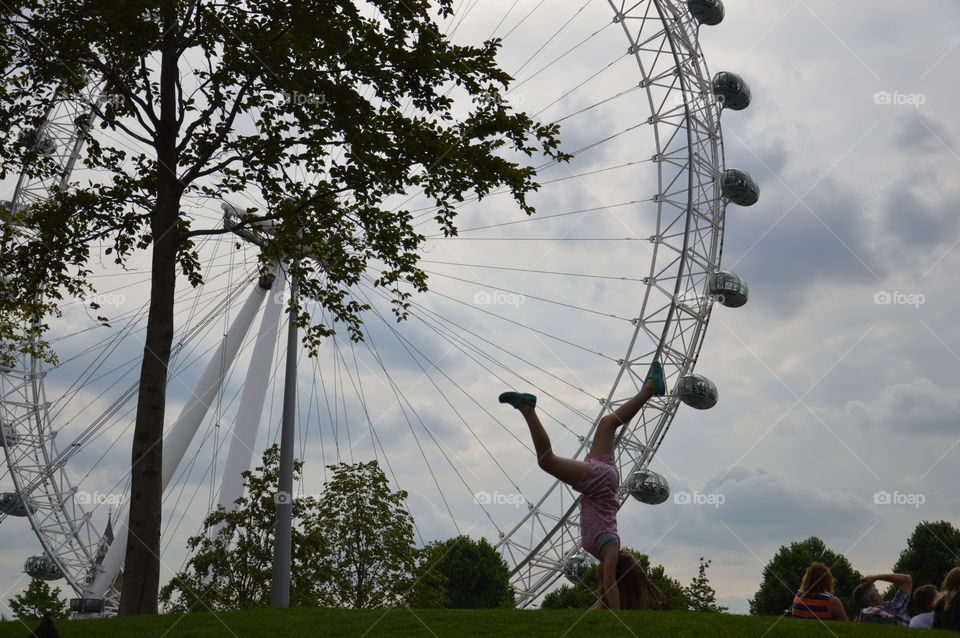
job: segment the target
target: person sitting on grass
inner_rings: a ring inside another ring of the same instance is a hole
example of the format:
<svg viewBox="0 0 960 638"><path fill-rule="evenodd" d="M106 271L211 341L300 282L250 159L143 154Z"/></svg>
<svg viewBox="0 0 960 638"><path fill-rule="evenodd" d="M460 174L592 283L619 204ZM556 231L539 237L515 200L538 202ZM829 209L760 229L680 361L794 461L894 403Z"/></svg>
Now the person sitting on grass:
<svg viewBox="0 0 960 638"><path fill-rule="evenodd" d="M960 567L955 567L948 572L942 584L941 589L935 608L935 613L933 627L956 631L960 631Z"/></svg>
<svg viewBox="0 0 960 638"><path fill-rule="evenodd" d="M499 402L511 405L519 411L528 425L534 445L539 467L580 493L581 547L600 560L599 572L600 592L598 604L611 609L639 609L659 605L664 599L663 594L649 578L631 552L621 549L616 517L620 506L618 495L620 476L613 454L616 430L630 421L651 397L666 395L666 383L661 364L655 360L639 393L599 420L590 450L584 461L554 455L549 437L536 412L536 396L510 391L499 395Z"/></svg>
<svg viewBox="0 0 960 638"><path fill-rule="evenodd" d="M799 618L809 618L825 620L838 620L847 621L848 617L841 601L833 594L834 588L834 579L830 570L826 565L820 562L814 562L806 570L799 591L795 596L790 611L791 616Z"/></svg>
<svg viewBox="0 0 960 638"><path fill-rule="evenodd" d="M881 574L863 577L859 585L855 588L852 595L854 603L860 611L855 621L905 626L909 626L910 620L907 610L909 605L912 588L912 576L903 574ZM879 580L892 583L898 586L898 590L891 600L885 602L877 590L874 583Z"/></svg>
<svg viewBox="0 0 960 638"><path fill-rule="evenodd" d="M934 620L934 610L935 604L938 594L937 588L932 584L928 584L917 588L913 593L913 599L915 606L919 609L920 613L912 617L909 626L912 628L932 628Z"/></svg>

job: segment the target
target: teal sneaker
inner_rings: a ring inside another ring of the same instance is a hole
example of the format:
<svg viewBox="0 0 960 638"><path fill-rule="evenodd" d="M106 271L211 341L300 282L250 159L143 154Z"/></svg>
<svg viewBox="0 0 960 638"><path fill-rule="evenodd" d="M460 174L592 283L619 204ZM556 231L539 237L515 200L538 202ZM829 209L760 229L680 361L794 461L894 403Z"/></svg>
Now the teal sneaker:
<svg viewBox="0 0 960 638"><path fill-rule="evenodd" d="M532 407L536 407L536 396L529 394L510 391L500 394L498 399L500 403L510 404L515 408L519 408L521 405L526 404Z"/></svg>
<svg viewBox="0 0 960 638"><path fill-rule="evenodd" d="M666 393L666 383L664 373L660 362L655 360L651 365L650 369L647 376L647 379L651 379L655 382L654 396L664 396Z"/></svg>

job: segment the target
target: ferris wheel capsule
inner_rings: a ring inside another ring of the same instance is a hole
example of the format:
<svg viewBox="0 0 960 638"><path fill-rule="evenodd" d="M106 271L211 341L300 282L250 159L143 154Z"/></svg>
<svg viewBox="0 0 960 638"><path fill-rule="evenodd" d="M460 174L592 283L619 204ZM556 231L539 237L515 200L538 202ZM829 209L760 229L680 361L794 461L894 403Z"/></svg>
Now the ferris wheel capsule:
<svg viewBox="0 0 960 638"><path fill-rule="evenodd" d="M660 504L667 500L670 494L669 484L663 476L649 469L642 469L632 473L627 482L627 488L632 497L643 503L654 505Z"/></svg>
<svg viewBox="0 0 960 638"><path fill-rule="evenodd" d="M25 499L15 492L4 492L0 494L0 512L7 515L18 517L25 517L28 513L28 508L31 513L35 510L35 506L29 499Z"/></svg>
<svg viewBox="0 0 960 638"><path fill-rule="evenodd" d="M44 554L40 554L28 558L25 562L23 571L33 578L39 578L46 581L51 581L58 580L64 577L64 573L56 563L48 556Z"/></svg>
<svg viewBox="0 0 960 638"><path fill-rule="evenodd" d="M743 206L750 206L754 204L758 201L760 192L759 186L749 173L740 169L727 169L722 173L721 180L721 189L724 196L734 203Z"/></svg>
<svg viewBox="0 0 960 638"><path fill-rule="evenodd" d="M31 146L41 155L48 157L52 156L57 151L57 143L50 135L42 134L36 129L30 129L21 133L21 141Z"/></svg>
<svg viewBox="0 0 960 638"><path fill-rule="evenodd" d="M680 379L676 385L676 391L681 401L693 408L702 410L711 408L717 403L719 396L718 389L714 383L702 375L696 374L691 374Z"/></svg>
<svg viewBox="0 0 960 638"><path fill-rule="evenodd" d="M687 5L690 12L699 23L711 26L719 25L725 17L725 10L722 0L687 0Z"/></svg>
<svg viewBox="0 0 960 638"><path fill-rule="evenodd" d="M584 574L593 563L593 559L584 552L581 551L567 558L564 562L562 570L565 578L574 585L580 582Z"/></svg>
<svg viewBox="0 0 960 638"><path fill-rule="evenodd" d="M9 218L14 206L13 202L8 200L4 200L0 199L0 220L4 220Z"/></svg>
<svg viewBox="0 0 960 638"><path fill-rule="evenodd" d="M750 105L752 97L751 91L748 84L744 81L742 77L735 73L724 71L716 74L713 79L712 84L714 93L721 99L723 107L738 111L746 108Z"/></svg>
<svg viewBox="0 0 960 638"><path fill-rule="evenodd" d="M23 438L14 424L9 423L0 416L0 434L2 434L3 443L8 447L13 447L22 442Z"/></svg>
<svg viewBox="0 0 960 638"><path fill-rule="evenodd" d="M727 307L734 308L739 308L747 303L749 293L747 285L742 278L734 273L721 271L714 274L708 279L708 292L709 296Z"/></svg>

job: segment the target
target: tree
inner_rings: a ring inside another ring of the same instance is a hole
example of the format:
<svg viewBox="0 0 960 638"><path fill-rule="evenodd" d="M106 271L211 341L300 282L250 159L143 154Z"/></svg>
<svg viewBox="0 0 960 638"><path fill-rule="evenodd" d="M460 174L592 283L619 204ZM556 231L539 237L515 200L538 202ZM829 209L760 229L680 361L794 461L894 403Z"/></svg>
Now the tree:
<svg viewBox="0 0 960 638"><path fill-rule="evenodd" d="M167 611L179 612L227 610L270 605L271 574L275 529L279 452L277 444L264 451L261 465L253 472L244 472L245 495L235 501L235 508L229 511L219 508L207 516L201 533L189 539L187 544L192 554L183 571L177 573L160 591L160 599ZM304 533L304 521L316 515L316 502L310 497L293 499L292 561L291 606L317 605L319 601L318 583L325 578L320 561L326 550L325 535ZM294 478L298 480L302 472L302 462L296 461Z"/></svg>
<svg viewBox="0 0 960 638"><path fill-rule="evenodd" d="M509 581L509 568L503 558L484 537L477 541L462 535L447 540L431 543L425 549L424 556L418 577L437 571L443 576L445 607L454 608L494 608L514 606L514 591Z"/></svg>
<svg viewBox="0 0 960 638"><path fill-rule="evenodd" d="M803 574L812 562L821 562L829 567L835 581L835 593L844 604L849 616L855 612L850 597L861 577L860 573L852 568L849 562L842 554L838 554L827 548L822 540L817 537L811 537L803 541L793 543L788 547L783 545L763 570L763 578L759 590L749 602L750 613L754 615L781 615L792 605L792 600L802 581Z"/></svg>
<svg viewBox="0 0 960 638"><path fill-rule="evenodd" d="M710 584L705 572L712 562L700 556L699 563L698 575L693 578L689 586L683 589L688 601L688 607L691 611L704 612L721 613L726 612L728 608L716 604L716 592Z"/></svg>
<svg viewBox="0 0 960 638"><path fill-rule="evenodd" d="M47 582L39 578L33 578L27 588L20 594L16 595L8 601L9 605L14 617L31 626L38 621L46 611L50 611L54 621L68 618L67 602L61 598L61 591L58 587L51 589Z"/></svg>
<svg viewBox="0 0 960 638"><path fill-rule="evenodd" d="M901 553L893 569L894 572L910 574L913 578L914 588L928 584L933 584L939 588L946 573L954 567L960 566L960 530L949 522L941 520L937 522L921 521L907 540L907 546Z"/></svg>
<svg viewBox="0 0 960 638"><path fill-rule="evenodd" d="M598 581L598 572L597 565L593 565L587 569L576 586L564 585L545 596L541 604L541 608L550 609L573 608L589 608L597 601ZM652 581L664 595L665 600L660 609L666 611L688 609L689 603L686 593L679 581L667 575L663 565L651 567L649 556L628 548L638 560Z"/></svg>
<svg viewBox="0 0 960 638"><path fill-rule="evenodd" d="M159 582L162 443L178 269L193 286L202 283L197 238L228 232L224 227L199 227L184 198L222 199L243 191L254 192L265 206L248 209L232 229L252 232L258 222L274 222L271 232L260 238L262 273L278 258L299 281L302 295L319 303L329 320L291 301L290 314L306 330L305 341L314 348L339 325L360 340L365 303L350 290L367 276L391 299L398 318L405 318L413 292L427 289L427 274L417 265L424 236L415 228L411 212L384 204L389 197L416 189L436 206L435 220L441 233L456 235L456 204L470 191L481 197L502 187L530 214L526 194L537 187L534 167L508 158L541 155L560 160L557 125L540 125L502 100L511 78L496 65L497 39L476 46L453 46L435 22L452 14L453 0L375 0L331 3L318 0L243 0L225 3L208 0L9 0L0 10L0 130L0 179L27 169L34 175L58 178L60 169L37 130L53 104L77 99L78 88L93 88L89 111L78 118L90 178L54 190L49 199L7 216L0 225L0 353L6 361L25 351L53 358L41 336L65 295L79 299L94 291L90 271L102 258L126 265L134 255L148 250L151 261L150 297L131 454L129 529L120 614L156 613Z"/></svg>
<svg viewBox="0 0 960 638"><path fill-rule="evenodd" d="M352 464L342 463L328 466L332 473L318 502L317 515L305 521L305 532L313 537L325 539L327 550L319 560L319 570L326 576L318 585L321 605L356 608L389 607L405 604L412 592L419 553L414 545L413 520L405 505L406 491L391 491L386 477L376 461Z"/></svg>

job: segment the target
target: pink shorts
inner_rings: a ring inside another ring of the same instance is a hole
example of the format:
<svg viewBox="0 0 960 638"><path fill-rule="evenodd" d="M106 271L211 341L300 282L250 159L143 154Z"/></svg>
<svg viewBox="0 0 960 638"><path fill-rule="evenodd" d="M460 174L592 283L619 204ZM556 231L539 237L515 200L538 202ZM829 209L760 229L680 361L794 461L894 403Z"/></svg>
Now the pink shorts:
<svg viewBox="0 0 960 638"><path fill-rule="evenodd" d="M618 538L616 517L620 504L617 494L620 484L619 473L612 453L598 457L585 459L591 465L587 472L573 488L580 493L582 543L581 547L598 558L603 545L598 545L598 538L604 544L614 537Z"/></svg>

